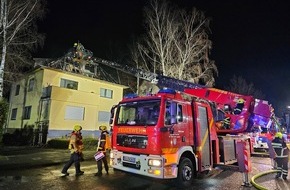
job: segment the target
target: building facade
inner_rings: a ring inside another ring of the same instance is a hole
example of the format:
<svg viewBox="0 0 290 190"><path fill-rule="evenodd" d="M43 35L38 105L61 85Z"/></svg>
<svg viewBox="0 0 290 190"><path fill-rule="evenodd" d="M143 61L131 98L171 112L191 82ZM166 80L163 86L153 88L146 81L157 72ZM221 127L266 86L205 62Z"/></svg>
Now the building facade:
<svg viewBox="0 0 290 190"><path fill-rule="evenodd" d="M51 138L56 138L66 136L70 134L75 124L80 124L83 128L82 132L84 136L95 137L98 133L98 127L102 124L109 125L111 107L121 100L123 96L123 90L127 87L78 74L55 69L48 67L40 66L29 73L22 79L14 83L11 90L10 99L9 114L7 124L6 132L11 133L16 129L20 129L26 126L32 126L39 131L41 137L41 141L45 142Z"/></svg>

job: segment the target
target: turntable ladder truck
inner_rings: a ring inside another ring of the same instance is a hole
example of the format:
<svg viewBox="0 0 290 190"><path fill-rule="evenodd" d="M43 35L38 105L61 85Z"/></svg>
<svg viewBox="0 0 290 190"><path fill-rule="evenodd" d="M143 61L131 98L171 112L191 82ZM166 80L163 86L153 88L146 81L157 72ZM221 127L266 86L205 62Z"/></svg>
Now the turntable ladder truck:
<svg viewBox="0 0 290 190"><path fill-rule="evenodd" d="M218 135L218 131L216 117L216 103L193 95L189 90L202 89L207 88L201 85L143 71L138 69L120 65L105 61L108 65L138 77L157 83L158 86L167 87L169 89L162 89L158 93L145 96L138 96L133 94L126 96L116 105L112 111L111 125L112 127L112 147L110 155L110 160L111 166L115 169L127 172L160 179L175 179L180 187L186 187L190 185L194 178L199 174L206 173L217 166L227 166L235 170L239 170L238 163L239 158L237 144L242 141L249 142L249 137L242 135Z"/></svg>

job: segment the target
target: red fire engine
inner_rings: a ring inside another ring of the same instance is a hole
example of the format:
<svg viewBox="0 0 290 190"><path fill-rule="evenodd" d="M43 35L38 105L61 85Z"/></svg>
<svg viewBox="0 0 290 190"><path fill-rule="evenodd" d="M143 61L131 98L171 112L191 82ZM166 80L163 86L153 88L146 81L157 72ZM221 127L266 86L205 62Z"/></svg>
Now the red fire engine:
<svg viewBox="0 0 290 190"><path fill-rule="evenodd" d="M162 89L156 94L141 97L134 95L127 96L111 111L112 115L112 147L110 156L111 160L111 166L115 169L151 177L162 179L176 179L179 186L189 186L196 175L200 173L207 172L217 166L222 167L227 166L237 170L236 166L241 165L240 161L244 162L245 155L241 155L240 142L246 142L247 146L251 146L251 140L249 135L253 127L256 126L269 123L272 115L271 108L267 101L255 99L251 96L245 96L238 94L212 88L208 88L201 85L168 77L107 61L94 59L96 63L104 64L148 81L154 82L160 87L168 87L171 89ZM249 159L244 169L248 172L250 166ZM242 100L242 107L236 110L238 106L239 100ZM228 126L225 125L225 118L229 118Z"/></svg>
<svg viewBox="0 0 290 190"><path fill-rule="evenodd" d="M181 186L189 186L196 174L208 171L221 164L228 165L237 163L236 141L248 139L248 137L235 135L225 136L218 136L217 131L215 117L213 111L213 105L208 101L187 97L183 97L181 93L169 90L162 90L156 94L144 97L130 96L123 99L116 108L116 112L113 123L112 139L111 162L113 168L141 175L163 179L170 179L175 178Z"/></svg>

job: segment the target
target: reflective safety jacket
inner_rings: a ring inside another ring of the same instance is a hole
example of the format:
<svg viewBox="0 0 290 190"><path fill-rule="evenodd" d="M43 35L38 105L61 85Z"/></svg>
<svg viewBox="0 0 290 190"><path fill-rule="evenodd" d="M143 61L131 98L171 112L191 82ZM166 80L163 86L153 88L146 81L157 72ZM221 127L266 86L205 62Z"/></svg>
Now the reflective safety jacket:
<svg viewBox="0 0 290 190"><path fill-rule="evenodd" d="M289 150L285 142L286 141L282 141L284 140L277 137L276 136L272 142L272 146L274 149L276 154L276 158L288 158Z"/></svg>
<svg viewBox="0 0 290 190"><path fill-rule="evenodd" d="M71 136L69 141L69 145L68 148L72 154L73 153L75 152L78 153L82 153L82 151L84 147L83 145L82 138L81 134L80 134L73 132L72 131Z"/></svg>
<svg viewBox="0 0 290 190"><path fill-rule="evenodd" d="M109 150L108 145L110 145L110 142L106 142L110 140L109 137L110 137L108 131L101 131L101 133L98 144L97 151L101 151L106 152L106 151L108 148Z"/></svg>
<svg viewBox="0 0 290 190"><path fill-rule="evenodd" d="M238 103L234 109L233 113L236 115L238 115L242 112L244 105L244 103Z"/></svg>

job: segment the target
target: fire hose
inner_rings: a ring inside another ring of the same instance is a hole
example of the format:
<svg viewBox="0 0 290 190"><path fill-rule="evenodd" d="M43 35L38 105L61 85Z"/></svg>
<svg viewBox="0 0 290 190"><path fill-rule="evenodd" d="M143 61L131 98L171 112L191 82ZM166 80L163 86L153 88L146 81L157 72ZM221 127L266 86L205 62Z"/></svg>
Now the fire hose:
<svg viewBox="0 0 290 190"><path fill-rule="evenodd" d="M251 182L253 186L259 190L266 190L268 189L256 183L255 180L258 178L268 174L277 172L280 170L268 170L270 171L263 172L255 175L251 178Z"/></svg>

